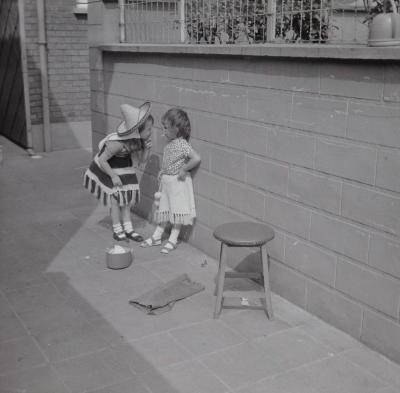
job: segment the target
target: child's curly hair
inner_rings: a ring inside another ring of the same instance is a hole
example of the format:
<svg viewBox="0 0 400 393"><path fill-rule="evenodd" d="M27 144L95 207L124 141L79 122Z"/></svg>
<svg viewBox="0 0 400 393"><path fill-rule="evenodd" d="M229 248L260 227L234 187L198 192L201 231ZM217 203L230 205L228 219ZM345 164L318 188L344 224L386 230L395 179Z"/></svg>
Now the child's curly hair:
<svg viewBox="0 0 400 393"><path fill-rule="evenodd" d="M191 127L189 118L187 113L183 110L179 108L171 108L163 115L161 121L163 122L168 121L172 127L176 127L178 129L177 138L181 137L188 141L189 141L191 132Z"/></svg>

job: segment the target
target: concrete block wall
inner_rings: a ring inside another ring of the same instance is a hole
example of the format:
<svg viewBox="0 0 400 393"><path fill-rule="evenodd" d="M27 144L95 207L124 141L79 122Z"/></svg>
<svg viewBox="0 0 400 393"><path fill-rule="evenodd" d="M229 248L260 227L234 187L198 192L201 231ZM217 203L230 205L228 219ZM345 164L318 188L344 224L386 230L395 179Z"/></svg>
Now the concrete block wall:
<svg viewBox="0 0 400 393"><path fill-rule="evenodd" d="M153 154L141 177L142 201L138 210L145 215L149 215L164 143L160 127L160 117L171 106L178 105L188 111L192 124L192 144L202 157L202 163L194 178L198 219L188 238L193 244L214 257L218 257L219 245L211 235L215 227L225 222L239 220L253 220L267 223L275 229L276 237L270 244L272 288L275 292L362 341L400 363L400 62L358 61L268 57L218 56L194 54L103 52L94 44L91 50L91 75L93 146L107 133L113 131L120 121L119 104L124 103L138 105L145 100L152 100L156 122ZM230 254L231 264L240 269L258 267L255 251L234 249ZM93 0L98 10L104 11L104 5Z"/></svg>
<svg viewBox="0 0 400 393"><path fill-rule="evenodd" d="M81 133L89 134L88 122L90 118L90 90L89 55L87 17L73 13L76 0L53 0L45 2L47 47L48 51L48 74L49 88L50 122L56 124L53 134L56 148L67 148L74 147L72 139L76 139L76 145L88 145L85 141L86 137L78 134L74 136L74 126L70 127L69 123L82 123ZM33 125L42 125L42 96L38 36L37 6L35 0L25 0L24 5L29 88L29 95L31 110L31 120Z"/></svg>

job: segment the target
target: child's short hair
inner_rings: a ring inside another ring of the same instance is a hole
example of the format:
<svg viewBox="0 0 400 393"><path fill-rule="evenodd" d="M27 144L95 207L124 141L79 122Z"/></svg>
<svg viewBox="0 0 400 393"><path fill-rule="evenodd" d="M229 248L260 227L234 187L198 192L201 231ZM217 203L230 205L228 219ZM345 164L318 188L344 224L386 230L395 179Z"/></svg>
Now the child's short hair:
<svg viewBox="0 0 400 393"><path fill-rule="evenodd" d="M163 122L168 121L172 127L176 127L178 129L177 138L181 137L188 141L190 139L191 129L190 121L187 113L183 110L179 108L171 108L163 115L161 121Z"/></svg>

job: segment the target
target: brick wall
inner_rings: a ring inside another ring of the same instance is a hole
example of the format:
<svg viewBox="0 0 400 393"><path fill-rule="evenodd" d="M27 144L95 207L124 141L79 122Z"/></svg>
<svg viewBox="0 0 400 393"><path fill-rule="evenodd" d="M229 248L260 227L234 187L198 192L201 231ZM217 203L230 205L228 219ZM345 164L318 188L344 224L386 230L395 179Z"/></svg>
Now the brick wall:
<svg viewBox="0 0 400 393"><path fill-rule="evenodd" d="M38 43L38 26L37 19L36 0L26 0L24 4L25 8L25 19L26 41L27 60L28 70L29 95L31 110L31 118L32 124L37 124L42 123L41 84L39 64L40 64Z"/></svg>
<svg viewBox="0 0 400 393"><path fill-rule="evenodd" d="M48 67L49 81L50 119L52 123L89 120L90 116L89 66L87 20L74 14L73 10L76 0L52 0L46 2L46 30L48 46ZM31 108L32 124L42 124L41 85L37 19L36 0L25 0L25 22L27 41L27 49L29 80L29 89Z"/></svg>
<svg viewBox="0 0 400 393"><path fill-rule="evenodd" d="M97 51L93 49L92 73L93 145L119 123L119 105L124 102L136 105L146 100L153 101L157 127L163 112L172 105L180 105L189 112L192 123L192 144L202 157L202 164L195 176L195 185L198 219L189 240L194 244L216 258L218 253L218 244L211 235L217 225L229 221L247 219L266 222L276 230L276 237L270 246L272 285L274 291L400 362L400 128L400 63L327 61L273 58L216 57L181 55L104 53L102 65ZM143 199L140 210L147 215L156 186L154 175L159 167L163 144L159 129L155 128L155 152L141 180ZM244 264L253 258L248 250L232 256L235 262Z"/></svg>

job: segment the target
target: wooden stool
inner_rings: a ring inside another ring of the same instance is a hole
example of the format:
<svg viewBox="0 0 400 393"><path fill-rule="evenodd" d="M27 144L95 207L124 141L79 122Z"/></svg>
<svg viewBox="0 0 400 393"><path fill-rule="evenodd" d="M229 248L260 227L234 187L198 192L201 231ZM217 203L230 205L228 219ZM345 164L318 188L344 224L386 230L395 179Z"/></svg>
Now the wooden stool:
<svg viewBox="0 0 400 393"><path fill-rule="evenodd" d="M271 299L268 267L269 257L267 251L266 244L274 238L274 233L273 229L265 225L251 222L234 222L221 225L214 230L214 237L221 242L221 246L218 275L217 276L216 293L217 297L215 307L214 318L218 318L221 312L223 305L224 297L258 298L265 302L264 307L266 313L269 319L273 320L273 313ZM257 247L261 249L262 269L263 273L249 272L225 272L227 264L226 251L226 247ZM264 291L224 291L224 283L225 277L232 278L242 277L251 278L259 278L263 276L264 287Z"/></svg>

